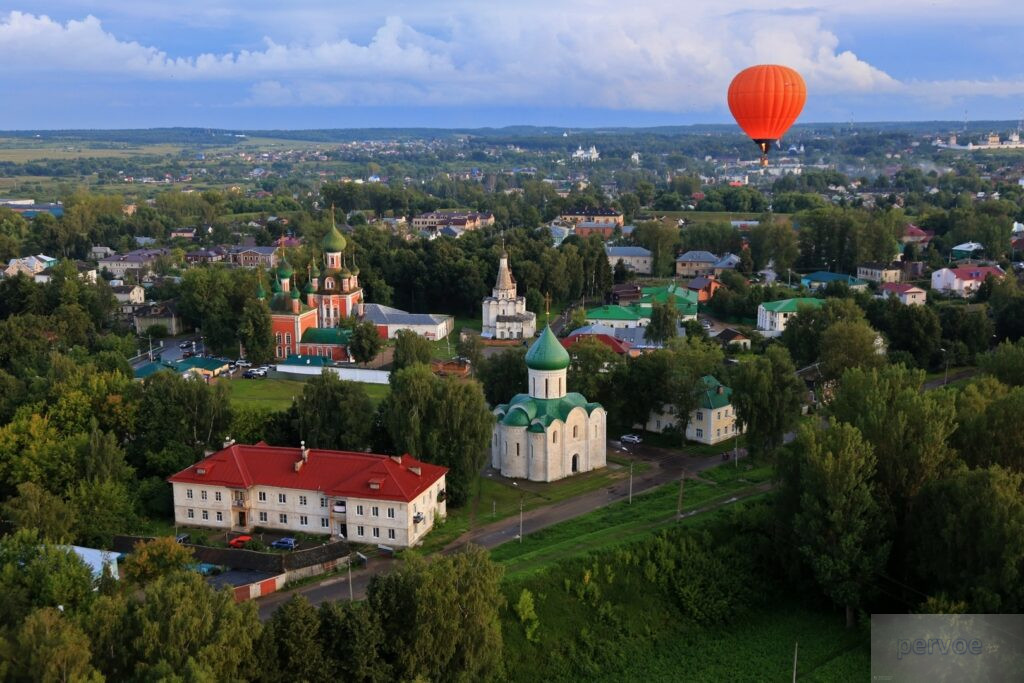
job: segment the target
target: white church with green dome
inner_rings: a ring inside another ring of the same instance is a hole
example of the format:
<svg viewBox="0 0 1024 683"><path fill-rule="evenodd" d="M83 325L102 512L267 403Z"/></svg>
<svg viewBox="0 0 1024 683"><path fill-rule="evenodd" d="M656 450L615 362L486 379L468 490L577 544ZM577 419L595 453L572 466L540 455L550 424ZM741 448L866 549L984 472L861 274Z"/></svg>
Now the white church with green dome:
<svg viewBox="0 0 1024 683"><path fill-rule="evenodd" d="M497 406L494 411L497 420L492 437L491 452L491 465L506 477L548 482L606 466L606 411L599 403L589 402L580 393L566 391L567 369L570 363L569 354L548 326L526 354L529 393L516 395L509 403Z"/></svg>

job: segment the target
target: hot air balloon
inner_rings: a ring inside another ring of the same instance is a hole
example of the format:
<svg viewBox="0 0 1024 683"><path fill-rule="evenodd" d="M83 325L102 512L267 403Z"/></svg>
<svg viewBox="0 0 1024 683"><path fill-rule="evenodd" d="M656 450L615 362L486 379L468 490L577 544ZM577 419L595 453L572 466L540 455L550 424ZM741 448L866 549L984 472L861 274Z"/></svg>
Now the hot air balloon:
<svg viewBox="0 0 1024 683"><path fill-rule="evenodd" d="M761 148L761 165L767 165L767 154L772 144L780 138L797 119L806 100L806 87L801 75L789 67L778 65L757 65L745 69L735 76L728 89L728 105L739 126Z"/></svg>

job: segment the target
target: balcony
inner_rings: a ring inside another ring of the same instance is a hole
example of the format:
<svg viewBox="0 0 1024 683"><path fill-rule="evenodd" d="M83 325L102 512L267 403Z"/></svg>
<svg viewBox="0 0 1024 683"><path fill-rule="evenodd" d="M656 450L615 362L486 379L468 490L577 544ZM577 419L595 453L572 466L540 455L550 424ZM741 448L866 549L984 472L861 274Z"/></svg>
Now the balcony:
<svg viewBox="0 0 1024 683"><path fill-rule="evenodd" d="M250 506L249 500L245 498L233 498L232 501L232 508L241 510L246 509Z"/></svg>
<svg viewBox="0 0 1024 683"><path fill-rule="evenodd" d="M342 514L346 514L347 510L345 505L333 505L331 510L335 513Z"/></svg>

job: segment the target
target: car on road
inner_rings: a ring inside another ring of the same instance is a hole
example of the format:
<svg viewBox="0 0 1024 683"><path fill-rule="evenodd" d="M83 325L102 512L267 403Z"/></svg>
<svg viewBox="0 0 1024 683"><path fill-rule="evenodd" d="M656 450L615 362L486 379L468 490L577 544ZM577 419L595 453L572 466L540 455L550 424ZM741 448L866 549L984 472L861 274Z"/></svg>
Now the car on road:
<svg viewBox="0 0 1024 683"><path fill-rule="evenodd" d="M264 374L255 369L248 369L243 374L243 378L248 379L252 379L261 378L265 376Z"/></svg>
<svg viewBox="0 0 1024 683"><path fill-rule="evenodd" d="M190 535L186 533L182 533L177 535L175 539L177 543L181 544L186 543L190 540Z"/></svg>
<svg viewBox="0 0 1024 683"><path fill-rule="evenodd" d="M642 442L642 438L639 435L632 434L621 435L620 440L622 443L635 444L639 444Z"/></svg>
<svg viewBox="0 0 1024 683"><path fill-rule="evenodd" d="M706 320L701 320L701 325L704 330L708 330L712 329L713 326L711 322L705 319Z"/></svg>
<svg viewBox="0 0 1024 683"><path fill-rule="evenodd" d="M253 364L249 361L244 359L240 359L234 362L237 367L250 368Z"/></svg>
<svg viewBox="0 0 1024 683"><path fill-rule="evenodd" d="M194 342L190 340L186 340L178 344L180 350L181 349L185 349L190 348L194 346Z"/></svg>
<svg viewBox="0 0 1024 683"><path fill-rule="evenodd" d="M297 545L296 539L292 537L284 537L273 541L270 545L274 548L288 550L294 550Z"/></svg>
<svg viewBox="0 0 1024 683"><path fill-rule="evenodd" d="M244 548L249 542L254 541L252 537L248 535L241 535L229 540L228 545L232 548L238 549L240 548Z"/></svg>

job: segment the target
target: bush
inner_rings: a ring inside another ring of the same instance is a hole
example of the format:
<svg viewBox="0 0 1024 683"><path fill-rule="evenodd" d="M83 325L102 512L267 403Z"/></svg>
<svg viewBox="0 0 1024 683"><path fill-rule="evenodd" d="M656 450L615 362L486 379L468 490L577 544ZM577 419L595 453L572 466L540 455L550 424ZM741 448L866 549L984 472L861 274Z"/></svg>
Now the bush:
<svg viewBox="0 0 1024 683"><path fill-rule="evenodd" d="M166 326L161 324L154 324L145 329L145 335L154 338L163 338L169 336L169 332Z"/></svg>

